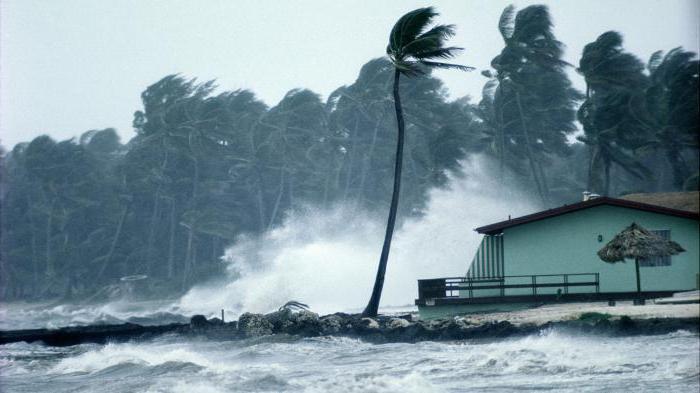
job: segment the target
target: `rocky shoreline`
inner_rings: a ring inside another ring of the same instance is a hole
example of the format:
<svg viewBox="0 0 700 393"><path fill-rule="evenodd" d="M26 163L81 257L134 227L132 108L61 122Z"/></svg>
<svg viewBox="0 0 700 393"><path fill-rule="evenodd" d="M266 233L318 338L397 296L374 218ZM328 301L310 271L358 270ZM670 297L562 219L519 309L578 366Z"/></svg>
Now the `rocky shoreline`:
<svg viewBox="0 0 700 393"><path fill-rule="evenodd" d="M555 329L572 333L624 336L665 334L684 329L696 333L700 330L700 320L696 318L654 318L634 319L626 316L618 317L602 314L582 315L579 319L552 321L542 324L527 323L518 325L507 321L495 321L484 323L475 323L467 318L456 318L431 320L415 320L413 315L383 316L376 318L363 318L359 315L339 313L322 316L306 310L296 311L285 309L268 314L243 313L237 321L224 323L218 318L207 319L201 315L193 316L189 324L174 324L155 326L145 326L134 324L79 326L51 329L0 331L0 345L15 342L41 342L50 346L65 346L89 343L123 342L133 340L146 340L165 334L174 334L189 337L203 337L228 340L243 339L280 334L302 337L333 336L351 337L374 343L495 339L536 334L544 330Z"/></svg>

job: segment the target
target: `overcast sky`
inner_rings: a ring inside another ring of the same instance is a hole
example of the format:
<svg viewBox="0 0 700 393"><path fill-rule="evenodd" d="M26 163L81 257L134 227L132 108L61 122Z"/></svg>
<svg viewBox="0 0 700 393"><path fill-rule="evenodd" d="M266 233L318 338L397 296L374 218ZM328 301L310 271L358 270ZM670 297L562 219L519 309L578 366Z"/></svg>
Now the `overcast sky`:
<svg viewBox="0 0 700 393"><path fill-rule="evenodd" d="M7 148L42 134L48 134L59 140L78 135L86 130L116 127L125 142L134 135L131 125L134 110L140 109L140 92L167 74L178 73L203 80L216 79L221 90L251 89L270 106L276 104L288 90L300 87L310 88L325 97L339 86L352 83L365 62L384 53L389 31L396 19L406 12L422 6L434 5L440 13L439 22L456 24L458 28L453 44L467 49L456 61L484 70L503 45L497 29L497 20L503 8L512 2L520 8L532 4L548 4L554 20L556 37L567 45L566 60L577 65L583 46L607 30L617 30L625 35L625 47L645 60L656 50L680 46L698 52L699 0L568 0L544 1L446 0L442 1L314 0L276 1L271 0L185 1L105 0L0 0L0 142ZM437 75L445 82L452 98L468 95L478 98L485 79L477 72L440 71ZM584 87L579 76L572 75L575 86Z"/></svg>

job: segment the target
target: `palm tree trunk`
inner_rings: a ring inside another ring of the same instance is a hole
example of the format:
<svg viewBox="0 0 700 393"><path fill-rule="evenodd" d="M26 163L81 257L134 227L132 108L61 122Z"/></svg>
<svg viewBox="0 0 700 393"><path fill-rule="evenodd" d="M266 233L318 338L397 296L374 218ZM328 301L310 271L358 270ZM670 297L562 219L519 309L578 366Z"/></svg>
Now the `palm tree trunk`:
<svg viewBox="0 0 700 393"><path fill-rule="evenodd" d="M687 168L684 162L681 154L682 152L678 149L673 148L666 150L666 155L667 159L671 166L672 170L672 174L673 184L674 190L679 191L683 191L683 186L685 181L688 176Z"/></svg>
<svg viewBox="0 0 700 393"><path fill-rule="evenodd" d="M54 267L52 257L52 242L51 240L52 236L52 232L54 209L57 200L56 196L52 201L49 209L49 213L47 218L46 233L45 255L46 261L46 267L45 274L48 280L52 280L54 273Z"/></svg>
<svg viewBox="0 0 700 393"><path fill-rule="evenodd" d="M193 247L195 247L194 228L196 218L191 221L187 227L188 231L187 244L184 268L183 271L183 275L182 288L184 289L190 278L191 270L195 269L196 257L193 258ZM193 156L193 161L194 169L191 199L192 212L194 210L196 216L197 210L198 187L199 177L199 161L196 156Z"/></svg>
<svg viewBox="0 0 700 393"><path fill-rule="evenodd" d="M261 234L266 228L265 221L265 206L263 196L262 180L260 174L259 170L256 169L256 185L257 193L256 191L258 210L258 230Z"/></svg>
<svg viewBox="0 0 700 393"><path fill-rule="evenodd" d="M587 145L588 149L589 156L588 169L587 183L586 190L588 191L592 191L593 181L593 161L594 153L593 149L596 148L590 145Z"/></svg>
<svg viewBox="0 0 700 393"><path fill-rule="evenodd" d="M385 236L376 277L371 297L365 309L362 314L365 317L376 317L378 312L379 305L384 282L387 264L395 223L399 199L401 176L403 155L404 139L404 122L399 91L400 72L396 68L394 79L393 93L397 120L398 130L397 147L395 161L395 167L393 191L390 209Z"/></svg>
<svg viewBox="0 0 700 393"><path fill-rule="evenodd" d="M638 258L635 258L636 279L637 291L638 295L641 294L640 275L639 264L639 262Z"/></svg>
<svg viewBox="0 0 700 393"><path fill-rule="evenodd" d="M114 252L120 236L126 216L127 216L129 208L129 204L124 206L124 207L120 216L116 230L110 246L110 248L103 264L99 272L97 277L97 281L99 281L107 267L108 267Z"/></svg>
<svg viewBox="0 0 700 393"><path fill-rule="evenodd" d="M37 289L39 285L39 268L37 258L37 244L36 227L34 217L32 210L32 206L34 206L33 198L32 200L31 196L31 189L27 193L27 200L29 208L27 211L27 215L28 215L31 233L31 249L32 271L32 281L31 292L33 296L37 293ZM2 258L5 260L7 258Z"/></svg>
<svg viewBox="0 0 700 393"><path fill-rule="evenodd" d="M270 218L267 228L268 231L271 230L275 222L277 214L282 198L284 190L284 180L285 170L281 168L280 177L279 192L276 199Z"/></svg>
<svg viewBox="0 0 700 393"><path fill-rule="evenodd" d="M174 274L174 254L175 232L176 228L175 223L175 200L174 196L171 200L170 222L169 225L169 240L168 259L168 263L167 278L169 279L173 278Z"/></svg>
<svg viewBox="0 0 700 393"><path fill-rule="evenodd" d="M531 147L530 139L528 131L526 122L524 118L524 114L520 98L520 93L516 91L516 100L520 116L521 123L524 137L525 141L526 152L532 173L533 179L535 181L538 192L543 203L546 207L548 204L548 199L546 195L539 177Z"/></svg>
<svg viewBox="0 0 700 393"><path fill-rule="evenodd" d="M603 195L605 196L609 196L610 182L610 170L612 163L608 160L606 160L604 164L604 174L605 178L604 179L604 188Z"/></svg>
<svg viewBox="0 0 700 393"><path fill-rule="evenodd" d="M185 289L189 279L190 272L192 265L192 251L194 238L194 234L192 228L193 222L188 227L188 233L186 250L185 261L183 270L182 281L182 289Z"/></svg>
<svg viewBox="0 0 700 393"><path fill-rule="evenodd" d="M500 186L503 187L505 186L505 147L506 143L505 130L503 124L503 111L501 105L496 106L497 117L497 121L499 145L498 151L499 167L499 178Z"/></svg>
<svg viewBox="0 0 700 393"><path fill-rule="evenodd" d="M161 186L159 185L156 190L154 197L153 207L150 220L148 236L147 236L146 259L145 263L146 269L147 274L151 275L151 269L153 257L153 250L155 238L156 230L156 226L160 213L160 198L161 200L160 192Z"/></svg>

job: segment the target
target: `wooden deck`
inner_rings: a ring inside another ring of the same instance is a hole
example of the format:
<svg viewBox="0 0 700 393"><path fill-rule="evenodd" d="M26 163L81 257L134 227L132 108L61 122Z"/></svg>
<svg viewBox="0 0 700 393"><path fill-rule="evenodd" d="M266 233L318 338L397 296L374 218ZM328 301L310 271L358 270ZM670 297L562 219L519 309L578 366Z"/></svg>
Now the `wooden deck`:
<svg viewBox="0 0 700 393"><path fill-rule="evenodd" d="M454 277L418 280L418 290L419 296L414 303L419 306L462 305L477 305L515 303L582 302L595 301L609 301L658 298L671 296L675 291L615 292L600 293L599 273L579 273L575 274L562 274L519 276L507 276L487 278L476 278ZM523 294L523 290L529 293ZM551 292L556 289L556 293Z"/></svg>
<svg viewBox="0 0 700 393"><path fill-rule="evenodd" d="M415 305L422 306L459 305L474 305L491 304L514 303L534 303L579 302L585 302L631 300L639 298L648 299L656 298L671 297L676 291L648 291L640 293L632 292L626 292L572 293L559 295L553 294L523 295L483 297L451 297L415 299Z"/></svg>

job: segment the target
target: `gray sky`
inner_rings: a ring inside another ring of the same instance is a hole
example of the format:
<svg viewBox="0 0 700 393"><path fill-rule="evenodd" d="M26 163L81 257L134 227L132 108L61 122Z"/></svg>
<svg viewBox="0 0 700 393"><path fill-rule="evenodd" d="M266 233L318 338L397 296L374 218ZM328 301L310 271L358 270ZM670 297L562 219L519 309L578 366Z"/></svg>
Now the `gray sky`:
<svg viewBox="0 0 700 393"><path fill-rule="evenodd" d="M567 45L566 60L576 65L583 46L607 30L617 30L625 35L625 47L645 60L656 50L680 46L698 52L698 0L569 0L547 1L445 0L440 1L314 0L277 1L267 0L191 1L101 0L0 0L0 143L7 148L42 134L48 134L59 140L75 136L89 129L116 127L126 142L133 134L131 123L134 111L140 108L140 92L167 74L178 73L203 80L216 79L221 90L251 89L270 106L276 104L289 89L300 87L309 88L325 96L341 85L352 83L365 62L384 53L389 30L403 13L422 6L434 5L441 14L438 22L456 24L458 28L453 44L467 49L456 61L484 70L503 46L496 26L500 11L512 2L520 8L530 4L548 4L555 23L555 35ZM485 79L477 72L438 71L454 99L468 94L478 98ZM583 81L576 75L572 75L575 85L582 89Z"/></svg>

